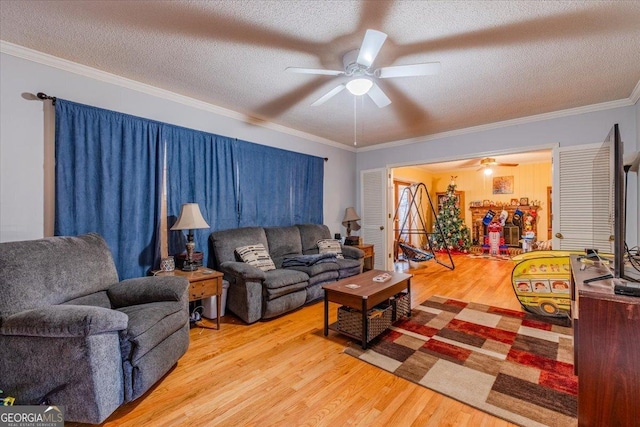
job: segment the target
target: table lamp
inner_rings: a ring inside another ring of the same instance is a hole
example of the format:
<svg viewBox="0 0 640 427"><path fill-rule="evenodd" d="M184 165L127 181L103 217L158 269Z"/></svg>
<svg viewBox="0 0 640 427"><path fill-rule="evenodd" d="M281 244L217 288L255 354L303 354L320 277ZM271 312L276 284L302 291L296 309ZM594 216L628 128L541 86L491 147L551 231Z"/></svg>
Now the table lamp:
<svg viewBox="0 0 640 427"><path fill-rule="evenodd" d="M204 229L209 228L209 226L203 217L197 203L187 203L182 205L181 212L177 221L170 230L188 230L187 240L186 244L187 258L184 263L182 270L185 271L194 271L198 268L193 260L193 255L195 247L193 229Z"/></svg>
<svg viewBox="0 0 640 427"><path fill-rule="evenodd" d="M360 225L356 221L361 219L353 207L348 207L345 211L345 215L342 222L343 226L345 226L347 231L347 237L349 237L352 230L356 231L360 229Z"/></svg>

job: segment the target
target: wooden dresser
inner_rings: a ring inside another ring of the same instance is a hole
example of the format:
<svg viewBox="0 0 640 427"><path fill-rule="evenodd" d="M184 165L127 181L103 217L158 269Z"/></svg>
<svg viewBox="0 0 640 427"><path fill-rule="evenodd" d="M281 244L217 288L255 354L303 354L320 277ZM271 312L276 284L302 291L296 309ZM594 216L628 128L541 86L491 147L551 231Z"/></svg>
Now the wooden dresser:
<svg viewBox="0 0 640 427"><path fill-rule="evenodd" d="M584 280L607 273L603 267L590 266L582 270L577 255L571 255L571 311L574 333L574 360L576 372L578 376L578 426L625 426L640 425L640 297L621 296L614 293L611 279L584 284Z"/></svg>

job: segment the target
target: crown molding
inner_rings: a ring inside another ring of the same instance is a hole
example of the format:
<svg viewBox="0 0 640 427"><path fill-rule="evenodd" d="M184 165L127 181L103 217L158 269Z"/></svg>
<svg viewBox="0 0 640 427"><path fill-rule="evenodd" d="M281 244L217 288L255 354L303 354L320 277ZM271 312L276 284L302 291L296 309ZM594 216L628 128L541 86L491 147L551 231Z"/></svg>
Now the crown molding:
<svg viewBox="0 0 640 427"><path fill-rule="evenodd" d="M640 98L640 80L639 80L631 94L629 98L633 105L634 104L635 105L638 101Z"/></svg>
<svg viewBox="0 0 640 427"><path fill-rule="evenodd" d="M356 151L360 152L371 151L408 145L456 136L472 133L474 133L530 123L576 115L635 105L640 94L640 80L631 96L635 93L636 98L635 102L630 98L595 104L547 113L508 120L444 132L409 139L394 141L373 146L360 148Z"/></svg>
<svg viewBox="0 0 640 427"><path fill-rule="evenodd" d="M640 80L636 85L629 98L519 118L444 132L402 140L393 141L372 146L356 148L308 133L253 117L249 117L244 114L146 84L57 57L5 41L0 39L0 52L62 70L150 95L233 119L247 124L264 128L352 152L364 152L397 147L435 140L450 137L502 128L575 115L635 105L640 98Z"/></svg>
<svg viewBox="0 0 640 427"><path fill-rule="evenodd" d="M325 138L253 117L228 109L133 80L51 55L8 42L0 39L0 53L6 54L65 71L153 96L229 118L254 126L258 126L264 128L344 150L354 152L358 151L354 148Z"/></svg>

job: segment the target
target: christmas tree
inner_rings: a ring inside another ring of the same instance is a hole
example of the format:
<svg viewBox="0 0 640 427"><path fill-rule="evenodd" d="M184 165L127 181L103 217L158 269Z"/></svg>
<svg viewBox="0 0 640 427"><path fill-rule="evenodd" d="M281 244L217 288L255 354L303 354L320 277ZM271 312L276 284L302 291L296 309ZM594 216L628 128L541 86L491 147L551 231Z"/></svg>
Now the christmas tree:
<svg viewBox="0 0 640 427"><path fill-rule="evenodd" d="M447 188L447 194L440 200L442 203L436 218L437 223L433 226L433 232L430 239L433 250L444 250L457 251L465 253L469 252L471 242L469 229L465 225L464 221L460 216L460 209L458 197L455 194L456 188L455 177L452 177L451 181ZM438 228L438 223L444 235L444 239Z"/></svg>

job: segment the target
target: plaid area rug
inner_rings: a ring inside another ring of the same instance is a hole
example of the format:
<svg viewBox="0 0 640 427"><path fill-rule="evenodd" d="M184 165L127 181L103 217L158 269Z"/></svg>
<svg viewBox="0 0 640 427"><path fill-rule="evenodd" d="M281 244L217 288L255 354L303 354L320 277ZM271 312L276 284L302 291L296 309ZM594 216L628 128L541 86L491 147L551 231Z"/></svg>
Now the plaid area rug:
<svg viewBox="0 0 640 427"><path fill-rule="evenodd" d="M435 296L412 309L412 317L399 320L387 331L370 343L369 349L363 350L357 342L345 349L346 353L408 380L513 423L525 426L577 426L577 378L573 374L573 346L572 331L567 319L541 318L527 313Z"/></svg>

